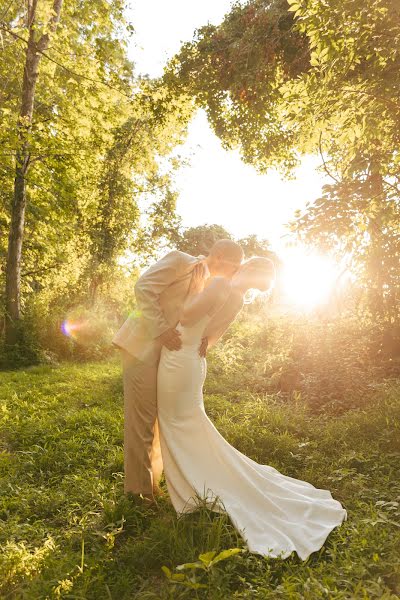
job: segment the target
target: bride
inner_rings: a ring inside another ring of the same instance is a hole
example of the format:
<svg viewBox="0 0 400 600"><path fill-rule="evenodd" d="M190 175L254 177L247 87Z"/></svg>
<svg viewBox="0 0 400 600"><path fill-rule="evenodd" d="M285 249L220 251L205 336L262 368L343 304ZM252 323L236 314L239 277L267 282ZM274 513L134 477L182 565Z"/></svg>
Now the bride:
<svg viewBox="0 0 400 600"><path fill-rule="evenodd" d="M251 551L265 556L287 558L294 550L303 561L313 552L320 549L331 530L347 518L347 512L328 490L315 488L312 484L287 476L270 466L257 463L230 445L218 431L205 412L202 391L207 369L205 357L199 354L199 344L206 333L213 342L218 336L213 326L214 317L228 300L229 304L242 305L245 293L250 289L268 290L271 284L271 261L260 256L244 262L231 281L221 277L213 277L205 286L199 266L195 271L186 301L183 306L177 330L181 332L182 348L178 351L172 351L163 346L158 370L157 395L161 448L168 491L173 505L179 515L197 509L196 496L201 496L214 511L226 511Z"/></svg>

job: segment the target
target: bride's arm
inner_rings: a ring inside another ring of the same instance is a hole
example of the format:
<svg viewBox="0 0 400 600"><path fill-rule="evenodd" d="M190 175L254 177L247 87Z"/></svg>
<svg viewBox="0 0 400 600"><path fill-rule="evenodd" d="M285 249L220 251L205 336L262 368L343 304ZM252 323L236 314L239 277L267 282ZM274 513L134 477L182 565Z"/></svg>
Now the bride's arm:
<svg viewBox="0 0 400 600"><path fill-rule="evenodd" d="M211 347L216 344L235 319L243 306L243 296L236 292L232 291L225 302L222 306L209 322L202 336L208 338L208 347Z"/></svg>
<svg viewBox="0 0 400 600"><path fill-rule="evenodd" d="M189 294L183 306L180 321L182 325L190 326L194 324L207 314L217 311L224 303L229 293L230 288L230 284L228 280L222 277L214 277L208 286L201 291L189 289Z"/></svg>

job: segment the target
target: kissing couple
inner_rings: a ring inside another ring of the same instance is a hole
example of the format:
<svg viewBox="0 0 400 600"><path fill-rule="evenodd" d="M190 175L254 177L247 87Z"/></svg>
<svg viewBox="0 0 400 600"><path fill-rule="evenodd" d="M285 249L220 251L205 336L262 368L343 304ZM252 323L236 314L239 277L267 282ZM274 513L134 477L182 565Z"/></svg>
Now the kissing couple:
<svg viewBox="0 0 400 600"><path fill-rule="evenodd" d="M245 293L253 288L265 293L274 284L275 270L272 261L263 257L255 257L245 260L241 246L230 240L219 240L211 248L208 256L195 257L180 251L171 251L142 274L135 285L137 314L129 317L111 340L121 351L123 371L124 403L124 490L152 502L159 489L159 482L163 469L170 499L178 515L196 510L200 496L213 511L226 512L251 551L265 556L286 558L294 551L304 561L311 553L320 549L330 532L347 518L347 512L328 490L318 489L309 483L284 475L271 466L257 463L230 445L215 427L205 412L203 397L203 387L207 371L206 350L216 343L234 320L243 306Z"/></svg>

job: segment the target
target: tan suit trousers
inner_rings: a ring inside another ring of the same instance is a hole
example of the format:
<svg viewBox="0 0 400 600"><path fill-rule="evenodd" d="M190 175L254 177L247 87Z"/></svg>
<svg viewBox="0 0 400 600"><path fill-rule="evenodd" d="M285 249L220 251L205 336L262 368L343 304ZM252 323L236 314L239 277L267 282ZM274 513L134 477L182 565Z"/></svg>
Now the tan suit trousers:
<svg viewBox="0 0 400 600"><path fill-rule="evenodd" d="M157 375L158 365L144 363L125 350L121 350L123 371L124 405L124 469L125 473L124 486L125 493L130 492L137 494L152 494L157 488L163 469L157 417Z"/></svg>

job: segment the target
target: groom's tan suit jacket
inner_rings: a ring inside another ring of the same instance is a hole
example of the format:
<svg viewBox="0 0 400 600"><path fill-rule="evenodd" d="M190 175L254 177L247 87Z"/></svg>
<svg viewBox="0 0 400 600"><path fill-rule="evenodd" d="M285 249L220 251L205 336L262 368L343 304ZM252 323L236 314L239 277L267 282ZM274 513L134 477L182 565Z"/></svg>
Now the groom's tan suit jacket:
<svg viewBox="0 0 400 600"><path fill-rule="evenodd" d="M156 339L165 331L176 326L179 320L181 308L187 295L194 266L204 260L204 256L195 257L180 251L171 251L142 274L135 285L135 293L137 304L137 311L129 316L114 336L112 343L116 346L125 350L143 362L150 364L156 364L159 359L161 348L160 341Z"/></svg>

